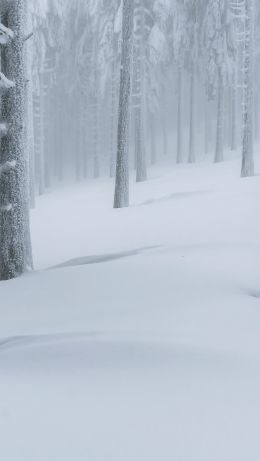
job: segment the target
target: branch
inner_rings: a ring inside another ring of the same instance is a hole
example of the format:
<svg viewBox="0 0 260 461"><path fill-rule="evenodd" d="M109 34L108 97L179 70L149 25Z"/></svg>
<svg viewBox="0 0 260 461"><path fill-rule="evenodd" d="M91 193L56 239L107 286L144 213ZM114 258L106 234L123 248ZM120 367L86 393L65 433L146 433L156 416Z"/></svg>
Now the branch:
<svg viewBox="0 0 260 461"><path fill-rule="evenodd" d="M12 204L7 204L9 205L0 206L0 211L3 212L10 212L13 208Z"/></svg>
<svg viewBox="0 0 260 461"><path fill-rule="evenodd" d="M1 71L0 73L0 88L8 89L14 87L15 85L15 83L7 78Z"/></svg>
<svg viewBox="0 0 260 461"><path fill-rule="evenodd" d="M31 32L26 36L24 37L23 41L25 42L31 38L34 34L35 33Z"/></svg>
<svg viewBox="0 0 260 461"><path fill-rule="evenodd" d="M6 135L8 131L8 128L6 123L2 122L0 124L0 138Z"/></svg>
<svg viewBox="0 0 260 461"><path fill-rule="evenodd" d="M16 164L16 161L14 160L12 161L8 161L4 163L1 165L0 166L0 175L10 170L15 168Z"/></svg>
<svg viewBox="0 0 260 461"><path fill-rule="evenodd" d="M1 45L5 45L9 43L14 37L14 34L12 30L6 27L1 23L0 24L0 43Z"/></svg>

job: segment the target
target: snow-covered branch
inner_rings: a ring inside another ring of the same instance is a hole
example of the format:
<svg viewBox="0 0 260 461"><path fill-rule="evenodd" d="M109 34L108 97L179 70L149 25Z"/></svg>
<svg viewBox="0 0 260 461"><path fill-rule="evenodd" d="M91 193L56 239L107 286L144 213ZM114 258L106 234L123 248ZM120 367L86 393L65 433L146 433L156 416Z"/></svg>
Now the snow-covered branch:
<svg viewBox="0 0 260 461"><path fill-rule="evenodd" d="M5 122L1 122L0 125L0 138L6 135L8 130L8 127L6 123Z"/></svg>
<svg viewBox="0 0 260 461"><path fill-rule="evenodd" d="M1 45L5 45L9 43L13 38L14 36L14 34L12 30L6 27L1 23L0 24L0 43Z"/></svg>
<svg viewBox="0 0 260 461"><path fill-rule="evenodd" d="M0 177L1 175L1 174L6 172L10 170L10 169L14 169L16 165L16 161L14 160L12 161L8 161L2 164L0 164Z"/></svg>
<svg viewBox="0 0 260 461"><path fill-rule="evenodd" d="M0 206L0 212L10 212L13 208L12 204L6 204L8 205Z"/></svg>
<svg viewBox="0 0 260 461"><path fill-rule="evenodd" d="M7 89L11 88L15 86L15 83L7 78L1 71L0 73L0 89Z"/></svg>
<svg viewBox="0 0 260 461"><path fill-rule="evenodd" d="M24 38L24 42L28 41L31 37L33 37L34 34L35 33L31 32L26 36Z"/></svg>

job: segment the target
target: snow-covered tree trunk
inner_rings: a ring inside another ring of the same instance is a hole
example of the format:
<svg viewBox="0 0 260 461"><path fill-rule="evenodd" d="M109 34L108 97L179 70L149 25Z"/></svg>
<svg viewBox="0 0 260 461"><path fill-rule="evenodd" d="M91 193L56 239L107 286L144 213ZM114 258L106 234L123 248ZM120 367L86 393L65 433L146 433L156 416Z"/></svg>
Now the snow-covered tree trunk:
<svg viewBox="0 0 260 461"><path fill-rule="evenodd" d="M29 225L28 160L25 150L25 113L26 75L24 53L25 19L25 0L13 0L4 3L4 11L2 11L2 23L14 33L13 39L3 48L2 57L2 70L4 74L12 84L6 87L2 98L1 111L2 117L8 126L7 131L1 142L0 189L0 279L5 280L17 277L32 267L30 236Z"/></svg>
<svg viewBox="0 0 260 461"><path fill-rule="evenodd" d="M111 67L111 124L110 131L111 129L110 136L110 176L111 178L115 177L116 167L115 141L115 136L116 130L115 125L116 115L117 85L117 62L116 58L117 50L117 39L115 34L113 34L113 38L112 42L113 52Z"/></svg>
<svg viewBox="0 0 260 461"><path fill-rule="evenodd" d="M134 45L134 56L133 69L134 73L133 82L134 125L135 137L136 174L137 183L147 180L147 167L146 162L145 139L145 120L144 122L145 114L145 64L146 60L145 45L145 10L143 0L133 0L135 4L135 13L136 27Z"/></svg>
<svg viewBox="0 0 260 461"><path fill-rule="evenodd" d="M258 88L255 88L255 140L258 141L259 139L259 99Z"/></svg>
<svg viewBox="0 0 260 461"><path fill-rule="evenodd" d="M205 134L205 154L208 155L209 153L211 141L211 123L209 102L208 99L207 94L205 94L205 108L204 112L205 124Z"/></svg>
<svg viewBox="0 0 260 461"><path fill-rule="evenodd" d="M120 82L119 107L118 122L117 147L117 153L116 176L115 188L114 207L117 208L127 207L129 204L129 160L128 156L129 148L128 142L129 138L130 96L131 92L131 61L132 53L133 31L133 25L134 7L133 0L124 0L123 5L123 13L122 48L121 59Z"/></svg>
<svg viewBox="0 0 260 461"><path fill-rule="evenodd" d="M27 82L26 89L27 89L26 98L27 101L26 106L26 117L27 139L27 146L29 158L29 187L30 207L33 208L35 207L35 152L34 148L35 144L34 135L34 129L33 96L33 88L31 71L32 69L32 58L33 52L32 41L31 39L25 44L26 48L26 66L27 74L26 78ZM26 2L27 9L26 14L28 18L27 23L27 30L28 34L31 34L33 27L31 16L28 12L28 5Z"/></svg>
<svg viewBox="0 0 260 461"><path fill-rule="evenodd" d="M255 101L254 105L255 117L254 130L255 140L258 141L259 139L259 97L258 88L255 88L255 98L254 96Z"/></svg>
<svg viewBox="0 0 260 461"><path fill-rule="evenodd" d="M155 164L157 159L156 153L155 136L155 117L153 113L150 113L150 133L151 151L151 164Z"/></svg>
<svg viewBox="0 0 260 461"><path fill-rule="evenodd" d="M99 112L99 108L98 97L96 93L95 98L94 108L93 115L93 151L94 169L93 174L94 172L94 177L95 179L99 178L100 174L100 169L99 148L99 141L98 130Z"/></svg>
<svg viewBox="0 0 260 461"><path fill-rule="evenodd" d="M178 101L177 106L178 104L177 115L177 163L182 163L183 161L183 136L182 115L182 70L181 66L178 67L177 84L177 95Z"/></svg>
<svg viewBox="0 0 260 461"><path fill-rule="evenodd" d="M235 151L237 147L237 85L236 72L234 69L232 77L231 99L231 151Z"/></svg>
<svg viewBox="0 0 260 461"><path fill-rule="evenodd" d="M243 109L243 132L242 155L242 165L241 176L246 177L254 175L254 159L253 144L254 104L253 90L254 82L254 55L253 51L254 41L254 27L253 0L245 0L245 32L244 55L244 86Z"/></svg>
<svg viewBox="0 0 260 461"><path fill-rule="evenodd" d="M223 78L221 73L221 69L219 69L218 74L218 93L217 116L217 120L216 139L215 162L222 162L224 158L224 91Z"/></svg>
<svg viewBox="0 0 260 461"><path fill-rule="evenodd" d="M192 63L192 66L190 78L190 123L189 144L189 163L194 163L195 161L195 109L195 105L194 101L195 97L195 76L194 63Z"/></svg>
<svg viewBox="0 0 260 461"><path fill-rule="evenodd" d="M40 90L39 101L39 149L38 172L38 177L39 195L44 194L45 188L45 95L44 88L45 90L43 73L44 72L40 71L40 85L39 92Z"/></svg>
<svg viewBox="0 0 260 461"><path fill-rule="evenodd" d="M33 111L33 95L31 82L30 81L27 90L28 99L27 103L28 111L28 124L27 128L28 132L27 136L28 142L29 164L29 184L30 206L31 208L35 208L35 154L34 147L35 143L34 138L34 125L33 120L34 122Z"/></svg>
<svg viewBox="0 0 260 461"><path fill-rule="evenodd" d="M166 90L164 87L162 93L161 112L162 131L163 141L163 155L166 156L167 156L168 152L168 141L167 122L167 97Z"/></svg>

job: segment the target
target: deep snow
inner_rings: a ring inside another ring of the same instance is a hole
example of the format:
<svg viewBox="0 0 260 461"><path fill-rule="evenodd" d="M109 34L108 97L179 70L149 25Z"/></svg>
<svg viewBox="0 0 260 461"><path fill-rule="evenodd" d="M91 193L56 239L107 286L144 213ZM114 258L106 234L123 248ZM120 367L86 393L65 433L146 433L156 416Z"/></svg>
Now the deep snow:
<svg viewBox="0 0 260 461"><path fill-rule="evenodd" d="M0 459L7 461L232 461L260 461L260 283L260 257L259 177L239 179L239 161L232 160L221 164L200 163L194 166L163 166L152 169L147 183L132 185L131 208L113 211L113 181L103 179L61 189L39 198L37 209L31 214L36 271L17 280L0 284Z"/></svg>

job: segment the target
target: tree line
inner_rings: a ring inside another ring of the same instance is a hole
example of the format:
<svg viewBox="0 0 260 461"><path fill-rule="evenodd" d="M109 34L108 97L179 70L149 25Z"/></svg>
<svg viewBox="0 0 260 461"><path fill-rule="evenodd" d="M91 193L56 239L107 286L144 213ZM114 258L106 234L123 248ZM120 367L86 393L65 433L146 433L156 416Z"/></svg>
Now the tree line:
<svg viewBox="0 0 260 461"><path fill-rule="evenodd" d="M260 22L260 4L254 0L83 0L49 0L30 2L26 0L0 0L0 42L1 54L0 85L1 106L0 137L1 148L0 163L0 279L5 280L20 275L33 267L29 227L29 207L35 207L35 197L61 181L74 177L77 182L106 175L115 178L114 208L129 206L129 173L134 170L137 182L146 181L149 176L149 167L165 158L171 158L177 163L193 163L206 156L216 162L224 161L226 151L241 151L241 177L254 175L254 145L259 131L257 78L259 74Z"/></svg>

